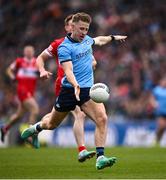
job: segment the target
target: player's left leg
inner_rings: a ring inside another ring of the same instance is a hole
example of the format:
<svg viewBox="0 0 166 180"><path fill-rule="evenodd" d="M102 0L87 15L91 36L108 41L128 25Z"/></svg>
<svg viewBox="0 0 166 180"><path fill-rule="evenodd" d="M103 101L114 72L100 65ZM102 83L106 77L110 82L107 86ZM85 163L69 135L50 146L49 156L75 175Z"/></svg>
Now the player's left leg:
<svg viewBox="0 0 166 180"><path fill-rule="evenodd" d="M116 159L115 157L108 158L104 156L104 148L106 139L107 131L107 124L108 122L106 113L104 105L101 103L95 103L94 101L90 100L89 100L81 106L82 110L96 123L95 138L96 151L97 155L96 168L98 169L102 169L106 167L110 167L115 163Z"/></svg>
<svg viewBox="0 0 166 180"><path fill-rule="evenodd" d="M37 103L33 96L27 98L22 102L24 109L30 113L29 118L28 124L29 123L31 125L35 123L37 118L37 116L39 112L39 108ZM31 137L33 138L29 138L26 140L36 148L39 148L40 146L37 135L35 134Z"/></svg>
<svg viewBox="0 0 166 180"><path fill-rule="evenodd" d="M3 128L2 126L0 130L1 136L1 141L4 142L5 140L5 136L9 130L16 122L20 120L20 119L23 115L25 112L24 108L23 107L21 102L19 102L18 107L16 113L15 113L9 118L9 122L6 122L8 123L3 126Z"/></svg>
<svg viewBox="0 0 166 180"><path fill-rule="evenodd" d="M34 141L36 140L36 142L35 142L37 146L40 145L38 144L38 140L37 138L39 133L43 130L52 130L57 127L59 126L59 125L68 113L69 112L59 112L53 107L52 111L43 117L41 121L24 130L21 135L22 139L26 140L27 138L32 137ZM35 136L36 139L34 139ZM39 147L35 147L37 148Z"/></svg>
<svg viewBox="0 0 166 180"><path fill-rule="evenodd" d="M75 137L78 148L79 153L78 157L78 161L80 162L84 162L87 159L89 159L93 157L96 153L95 151L87 151L85 144L84 135L84 127L85 115L80 109L80 107L76 106L75 110L70 112L73 114L74 120L73 130Z"/></svg>

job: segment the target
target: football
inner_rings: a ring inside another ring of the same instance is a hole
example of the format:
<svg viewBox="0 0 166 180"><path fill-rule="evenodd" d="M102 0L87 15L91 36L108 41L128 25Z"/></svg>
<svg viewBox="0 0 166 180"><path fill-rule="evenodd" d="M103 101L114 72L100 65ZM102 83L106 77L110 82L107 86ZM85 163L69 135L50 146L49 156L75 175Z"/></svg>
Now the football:
<svg viewBox="0 0 166 180"><path fill-rule="evenodd" d="M105 102L109 99L110 93L110 91L107 85L103 83L98 83L94 84L90 89L90 93L89 94L91 99L97 103L101 103Z"/></svg>

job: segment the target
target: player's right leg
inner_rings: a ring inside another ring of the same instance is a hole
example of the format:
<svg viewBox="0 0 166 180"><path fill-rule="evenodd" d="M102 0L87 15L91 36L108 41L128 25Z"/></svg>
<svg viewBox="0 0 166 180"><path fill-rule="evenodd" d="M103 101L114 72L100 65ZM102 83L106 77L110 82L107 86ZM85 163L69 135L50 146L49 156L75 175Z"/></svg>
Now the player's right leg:
<svg viewBox="0 0 166 180"><path fill-rule="evenodd" d="M23 115L25 112L24 107L23 109L22 103L19 103L18 108L16 112L17 113L15 113L9 118L9 122L3 126L2 126L0 130L1 136L1 141L4 142L5 140L5 136L10 128L19 120L20 120L20 119Z"/></svg>
<svg viewBox="0 0 166 180"><path fill-rule="evenodd" d="M84 132L84 127L85 115L80 109L77 105L75 109L75 110L70 112L73 114L74 120L73 130L76 141L78 148L79 153L78 156L78 160L79 162L83 162L87 159L93 158L96 153L95 151L87 151L86 146L85 148Z"/></svg>
<svg viewBox="0 0 166 180"><path fill-rule="evenodd" d="M107 131L107 124L108 122L106 113L104 105L101 103L95 103L94 101L90 100L89 100L81 106L81 107L86 114L96 123L95 137L96 153L97 154L96 167L98 170L102 169L106 167L110 167L116 162L116 158L115 157L111 157L109 158L104 156L104 148L106 139Z"/></svg>
<svg viewBox="0 0 166 180"><path fill-rule="evenodd" d="M29 120L29 124L34 124L36 122L37 116L39 112L39 108L37 103L35 99L33 98L35 97L31 97L29 98L25 100L24 99L23 105L26 110L30 113Z"/></svg>

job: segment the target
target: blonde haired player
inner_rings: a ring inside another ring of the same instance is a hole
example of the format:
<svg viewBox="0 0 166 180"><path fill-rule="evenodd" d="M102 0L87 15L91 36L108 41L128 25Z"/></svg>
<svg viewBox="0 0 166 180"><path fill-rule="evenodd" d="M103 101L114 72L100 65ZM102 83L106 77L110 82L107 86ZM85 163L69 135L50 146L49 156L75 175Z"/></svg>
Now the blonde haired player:
<svg viewBox="0 0 166 180"><path fill-rule="evenodd" d="M73 129L76 141L78 148L79 153L78 156L78 160L79 162L83 162L87 159L91 158L95 155L95 151L87 151L86 146L85 148L84 131L84 126L85 114L80 110L79 106L76 106L76 107L72 112L74 118L74 122ZM38 57L38 64L43 63L51 57L55 57L57 68L57 77L54 84L55 86L55 93L56 97L58 97L60 93L62 84L61 83L62 79L64 76L64 71L61 65L60 65L57 52L58 52L58 48L64 40L64 36L63 38L57 39L54 40L47 49L44 50ZM65 25L65 30L67 33L71 33L72 24L72 20L73 14L66 16L64 23ZM93 61L92 65L95 69L96 61L94 58ZM49 115L47 115L46 118L49 118Z"/></svg>
<svg viewBox="0 0 166 180"><path fill-rule="evenodd" d="M90 87L93 85L93 75L92 60L93 62L92 53L92 44L103 45L108 43L114 40L125 40L127 36L101 36L93 38L87 35L91 21L91 17L85 13L78 13L73 16L72 21L72 33L67 35L61 44L58 48L58 57L64 71L65 75L62 80L62 87L59 95L56 100L53 108L50 114L51 114L49 118L44 118L38 123L29 128L24 130L22 134L22 138L25 139L38 133L45 129L52 129L57 128L62 121L70 111L75 109L76 105L79 105L83 112L91 118L96 124L95 136L96 154L97 154L96 167L98 170L107 167L111 167L115 163L116 159L115 157L109 157L104 156L104 148L106 139L107 131L107 122L108 120L104 104L100 103L96 103L90 99L89 94ZM40 73L40 77L46 78L50 77L51 73L44 68L44 64L40 63L40 59L37 59Z"/></svg>

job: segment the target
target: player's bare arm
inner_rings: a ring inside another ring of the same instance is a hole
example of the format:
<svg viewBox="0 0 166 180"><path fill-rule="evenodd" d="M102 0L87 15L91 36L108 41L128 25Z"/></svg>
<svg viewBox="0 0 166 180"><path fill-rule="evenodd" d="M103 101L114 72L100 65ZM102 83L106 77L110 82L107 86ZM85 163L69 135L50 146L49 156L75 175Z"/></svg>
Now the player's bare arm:
<svg viewBox="0 0 166 180"><path fill-rule="evenodd" d="M48 79L52 74L52 73L46 70L44 66L45 66L45 61L49 59L51 57L44 51L37 57L36 62L37 66L40 73L40 78Z"/></svg>
<svg viewBox="0 0 166 180"><path fill-rule="evenodd" d="M157 108L158 106L158 104L154 96L152 94L149 99L150 104L153 108Z"/></svg>
<svg viewBox="0 0 166 180"><path fill-rule="evenodd" d="M62 63L62 67L66 75L67 80L71 83L75 90L76 99L79 101L80 100L79 96L80 92L80 87L76 79L74 74L73 73L73 66L71 61L66 61L68 62L64 62Z"/></svg>
<svg viewBox="0 0 166 180"><path fill-rule="evenodd" d="M94 57L93 55L93 59L92 64L93 70L95 70L97 65L97 62L95 58Z"/></svg>
<svg viewBox="0 0 166 180"><path fill-rule="evenodd" d="M15 80L14 68L13 70L12 65L12 64L7 68L6 73L9 77L11 80Z"/></svg>
<svg viewBox="0 0 166 180"><path fill-rule="evenodd" d="M115 40L118 41L123 41L121 42L126 41L124 40L128 37L127 36L115 35L111 35L109 36L99 36L95 38L93 38L95 43L95 45L97 45L101 46L106 44L110 42Z"/></svg>

